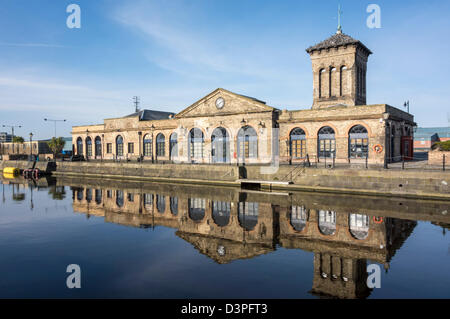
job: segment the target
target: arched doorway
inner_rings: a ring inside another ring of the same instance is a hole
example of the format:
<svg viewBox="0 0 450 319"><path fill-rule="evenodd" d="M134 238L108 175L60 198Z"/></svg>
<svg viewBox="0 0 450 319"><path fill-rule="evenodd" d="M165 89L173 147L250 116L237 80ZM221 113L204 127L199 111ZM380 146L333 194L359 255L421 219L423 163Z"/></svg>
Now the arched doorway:
<svg viewBox="0 0 450 319"><path fill-rule="evenodd" d="M97 157L101 157L102 155L102 144L101 139L98 135L95 139L95 156Z"/></svg>
<svg viewBox="0 0 450 319"><path fill-rule="evenodd" d="M152 155L152 138L150 134L146 134L143 139L143 152L144 156L149 157L153 156Z"/></svg>
<svg viewBox="0 0 450 319"><path fill-rule="evenodd" d="M349 132L349 158L368 158L368 149L369 145L368 132L364 126L360 125L356 125L351 128Z"/></svg>
<svg viewBox="0 0 450 319"><path fill-rule="evenodd" d="M198 128L194 128L190 130L188 139L189 141L189 156L191 160L191 161L200 160L203 158L204 139L204 135L202 131Z"/></svg>
<svg viewBox="0 0 450 319"><path fill-rule="evenodd" d="M245 159L256 158L258 157L258 139L256 131L250 126L245 126L240 129L238 133L237 153L237 157L243 162L245 162Z"/></svg>
<svg viewBox="0 0 450 319"><path fill-rule="evenodd" d="M78 137L77 140L77 155L83 155L83 142L81 137Z"/></svg>
<svg viewBox="0 0 450 319"><path fill-rule="evenodd" d="M296 159L304 158L306 155L306 135L304 130L300 128L295 128L291 131L290 136L290 154L291 158Z"/></svg>
<svg viewBox="0 0 450 319"><path fill-rule="evenodd" d="M119 135L116 139L116 156L123 156L124 152L123 140L122 136Z"/></svg>
<svg viewBox="0 0 450 319"><path fill-rule="evenodd" d="M331 127L327 126L325 126L320 129L318 133L318 157L321 158L331 158L335 157L336 153L335 131Z"/></svg>
<svg viewBox="0 0 450 319"><path fill-rule="evenodd" d="M156 154L157 158L160 157L164 157L165 155L165 136L161 133L159 133L156 137Z"/></svg>
<svg viewBox="0 0 450 319"><path fill-rule="evenodd" d="M92 155L92 141L90 137L87 137L86 140L86 155L87 157L91 157Z"/></svg>
<svg viewBox="0 0 450 319"><path fill-rule="evenodd" d="M172 133L170 136L170 145L169 143L170 149L169 148L170 155L170 159L173 160L178 157L178 138L177 133Z"/></svg>
<svg viewBox="0 0 450 319"><path fill-rule="evenodd" d="M213 163L226 163L230 161L229 150L229 137L228 133L225 128L221 127L217 127L213 132L211 138L211 157Z"/></svg>

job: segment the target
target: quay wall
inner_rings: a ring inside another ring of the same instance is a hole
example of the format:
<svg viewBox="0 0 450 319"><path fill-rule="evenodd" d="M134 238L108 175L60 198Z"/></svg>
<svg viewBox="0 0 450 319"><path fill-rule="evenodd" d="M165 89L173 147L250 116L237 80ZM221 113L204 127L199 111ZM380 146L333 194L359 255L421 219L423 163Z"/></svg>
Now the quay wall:
<svg viewBox="0 0 450 319"><path fill-rule="evenodd" d="M262 187L268 187L272 190L284 190L341 193L390 196L401 196L419 198L437 198L450 199L450 172L418 170L372 169L342 169L308 168L282 165L277 168L266 166L248 166L242 167L227 165L211 165L130 163L70 162L58 162L54 175L87 176L101 178L115 178L131 180L142 180L172 183L203 184L241 187L240 180L244 179L261 182ZM272 183L275 182L290 182L286 184Z"/></svg>
<svg viewBox="0 0 450 319"><path fill-rule="evenodd" d="M241 180L254 181L260 183L262 189L276 190L320 192L388 196L399 196L417 198L450 199L450 171L384 169L363 169L337 168L333 169L321 168L308 168L296 166L282 165L278 167L260 166L248 166L193 164L163 164L116 162L56 162L56 168L50 167L50 163L39 162L37 168L47 171L51 171L54 176L81 176L104 179L137 180L170 183L214 185L241 187ZM0 162L0 169L9 166L17 167L21 169L28 168L29 162L14 161L14 162Z"/></svg>

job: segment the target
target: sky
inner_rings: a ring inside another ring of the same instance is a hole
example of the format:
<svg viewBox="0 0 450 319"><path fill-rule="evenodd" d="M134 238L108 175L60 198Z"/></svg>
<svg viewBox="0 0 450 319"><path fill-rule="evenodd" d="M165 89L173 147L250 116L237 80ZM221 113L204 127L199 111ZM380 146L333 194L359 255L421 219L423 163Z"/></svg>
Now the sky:
<svg viewBox="0 0 450 319"><path fill-rule="evenodd" d="M260 0L183 0L158 1L146 0L2 0L0 4L0 131L11 131L6 125L22 125L14 133L27 137L31 131L38 140L54 136L54 125L43 118L68 120L57 124L57 136L70 136L71 126L102 123L103 119L127 115L134 111L132 96L140 96L142 108L178 112L219 87L265 101L271 106L281 109L309 109L312 104L312 75L310 58L304 50L336 33L338 3L342 8L342 24L343 32L363 42L374 53L369 58L367 76L367 104L385 103L402 109L406 99L419 127L450 126L449 75L450 66L448 34L450 30L450 1L439 0L417 1L368 1L342 0L338 1ZM68 28L66 7L75 3L81 7L81 28ZM366 9L373 2L381 8L381 28L368 28L366 21L370 14Z"/></svg>

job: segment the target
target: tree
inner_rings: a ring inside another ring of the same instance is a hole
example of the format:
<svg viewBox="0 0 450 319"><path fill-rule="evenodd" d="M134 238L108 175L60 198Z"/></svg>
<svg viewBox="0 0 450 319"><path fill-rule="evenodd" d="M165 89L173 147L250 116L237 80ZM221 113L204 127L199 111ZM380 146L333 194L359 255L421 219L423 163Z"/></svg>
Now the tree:
<svg viewBox="0 0 450 319"><path fill-rule="evenodd" d="M24 143L24 138L20 136L14 136L12 141L14 142L12 143Z"/></svg>
<svg viewBox="0 0 450 319"><path fill-rule="evenodd" d="M64 147L65 143L63 137L59 137L57 138L53 137L50 141L47 142L48 145L53 154L56 155L61 153Z"/></svg>

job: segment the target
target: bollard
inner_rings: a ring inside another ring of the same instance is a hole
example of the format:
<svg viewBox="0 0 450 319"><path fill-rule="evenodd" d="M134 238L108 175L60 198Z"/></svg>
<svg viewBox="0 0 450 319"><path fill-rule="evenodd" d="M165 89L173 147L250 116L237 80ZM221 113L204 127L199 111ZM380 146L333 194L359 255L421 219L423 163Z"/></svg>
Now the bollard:
<svg viewBox="0 0 450 319"><path fill-rule="evenodd" d="M445 171L445 154L443 154L443 171Z"/></svg>
<svg viewBox="0 0 450 319"><path fill-rule="evenodd" d="M332 167L335 168L335 157L333 154L333 158Z"/></svg>
<svg viewBox="0 0 450 319"><path fill-rule="evenodd" d="M368 169L368 156L366 156L365 161L365 168Z"/></svg>
<svg viewBox="0 0 450 319"><path fill-rule="evenodd" d="M404 159L404 155L402 155L402 170L404 170L404 166L405 162Z"/></svg>

